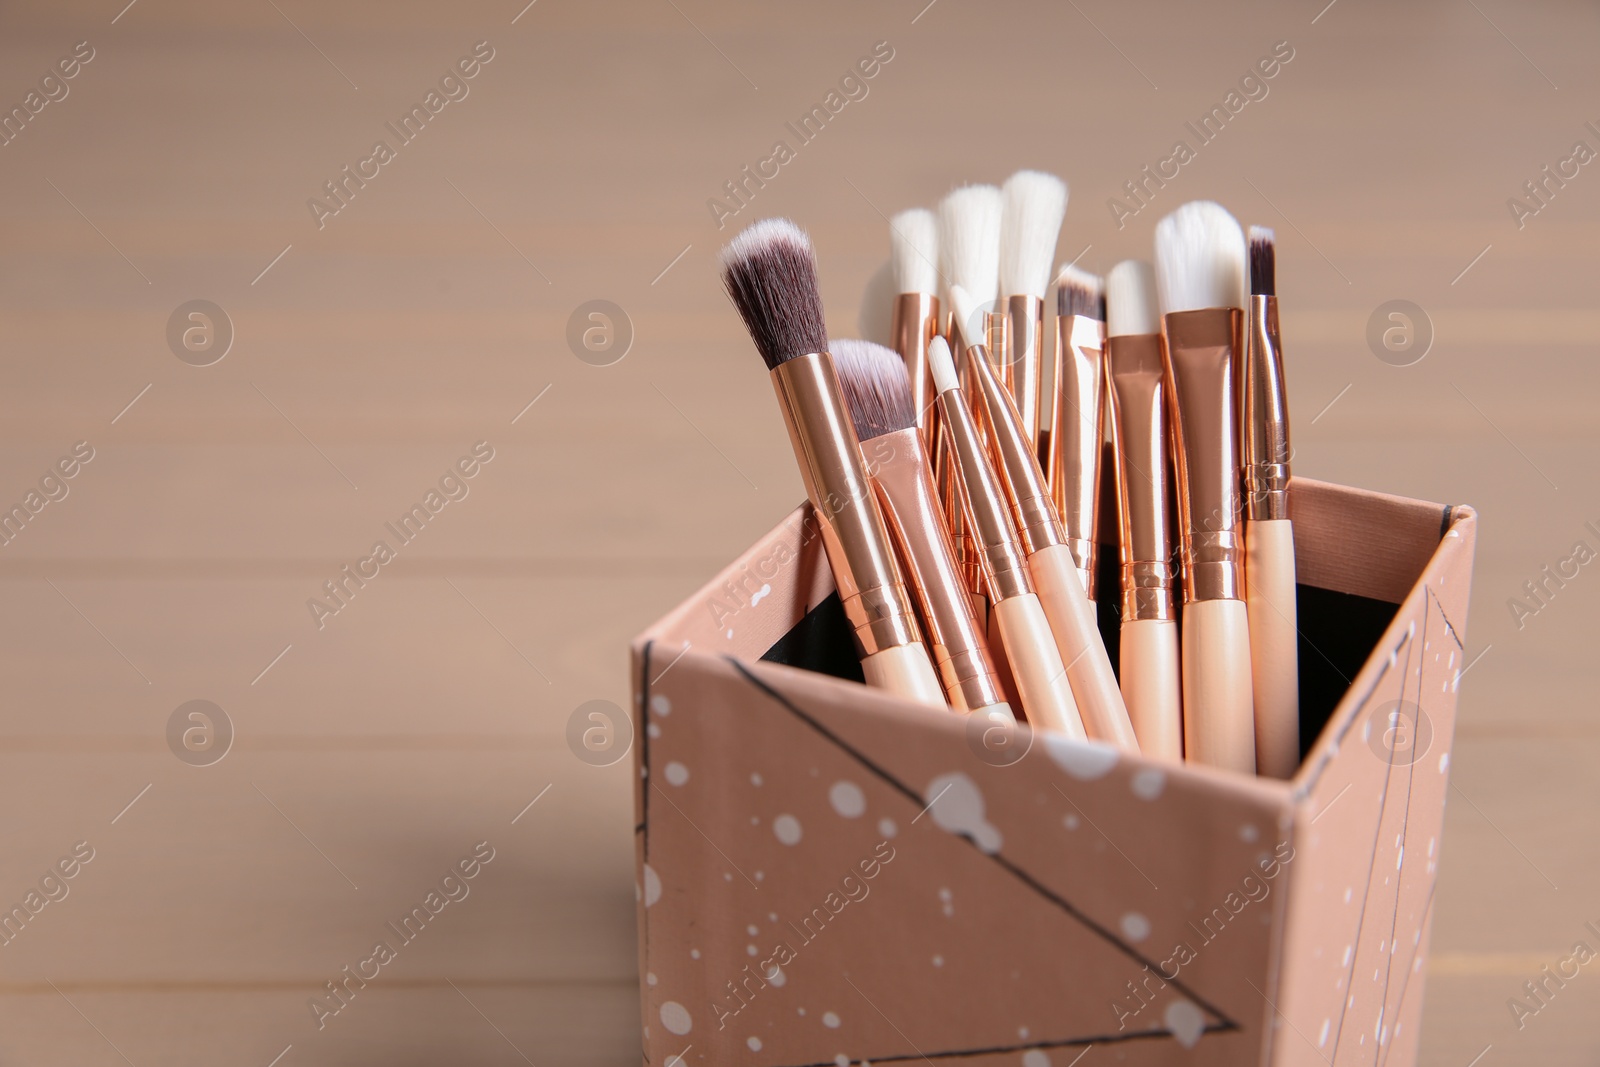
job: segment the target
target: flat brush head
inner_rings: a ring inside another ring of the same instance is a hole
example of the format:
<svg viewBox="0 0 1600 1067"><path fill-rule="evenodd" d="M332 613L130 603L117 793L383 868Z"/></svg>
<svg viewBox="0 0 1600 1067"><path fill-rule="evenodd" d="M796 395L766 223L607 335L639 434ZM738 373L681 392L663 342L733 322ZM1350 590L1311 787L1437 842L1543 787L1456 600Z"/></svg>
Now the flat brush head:
<svg viewBox="0 0 1600 1067"><path fill-rule="evenodd" d="M1050 280L1050 269L1067 204L1068 190L1064 182L1052 175L1036 171L1023 170L1011 175L1002 188L1002 213L1000 226L998 286L1000 296L1024 295L1042 300Z"/></svg>
<svg viewBox="0 0 1600 1067"><path fill-rule="evenodd" d="M1244 308L1246 284L1246 242L1238 222L1221 206L1211 201L1193 201L1178 208L1158 223L1155 236L1157 281L1163 313L1222 307Z"/></svg>
<svg viewBox="0 0 1600 1067"><path fill-rule="evenodd" d="M1060 317L1079 316L1104 321L1106 316L1105 282L1102 278L1069 264L1063 267L1057 277L1058 306L1057 312Z"/></svg>
<svg viewBox="0 0 1600 1067"><path fill-rule="evenodd" d="M1270 227L1251 226L1248 231L1250 276L1250 290L1253 295L1275 296L1275 233Z"/></svg>
<svg viewBox="0 0 1600 1067"><path fill-rule="evenodd" d="M918 293L935 294L939 293L938 274L938 222L932 211L924 209L912 209L898 213L890 221L891 255L892 268L897 294Z"/></svg>
<svg viewBox="0 0 1600 1067"><path fill-rule="evenodd" d="M1161 331L1154 270L1147 261L1126 260L1113 267L1106 279L1107 337L1156 334Z"/></svg>
<svg viewBox="0 0 1600 1067"><path fill-rule="evenodd" d="M938 208L940 272L948 285L960 285L987 307L993 303L998 292L999 244L1002 204L1002 192L992 185L975 185L957 189L946 196Z"/></svg>
<svg viewBox="0 0 1600 1067"><path fill-rule="evenodd" d="M947 343L942 336L935 335L928 347L928 359L936 391L941 394L958 387L958 381L952 356Z"/></svg>
<svg viewBox="0 0 1600 1067"><path fill-rule="evenodd" d="M859 440L865 441L890 433L915 427L916 416L907 369L902 358L891 349L872 342L848 339L831 341L831 351L842 390Z"/></svg>
<svg viewBox="0 0 1600 1067"><path fill-rule="evenodd" d="M721 256L725 287L769 370L799 356L826 350L827 336L817 283L815 255L808 238L798 226L786 219L768 219L757 222L735 237L723 250Z"/></svg>

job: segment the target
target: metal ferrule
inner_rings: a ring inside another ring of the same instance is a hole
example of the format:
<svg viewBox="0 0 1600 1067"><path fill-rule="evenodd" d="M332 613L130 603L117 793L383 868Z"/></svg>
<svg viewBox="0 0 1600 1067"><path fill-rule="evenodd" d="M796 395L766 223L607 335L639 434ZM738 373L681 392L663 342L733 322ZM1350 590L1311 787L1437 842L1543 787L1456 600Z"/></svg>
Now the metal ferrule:
<svg viewBox="0 0 1600 1067"><path fill-rule="evenodd" d="M1073 556L1090 599L1096 598L1097 549L1095 540L1101 490L1101 443L1104 435L1105 323L1096 319L1075 315L1057 317L1057 346L1056 387L1048 479Z"/></svg>
<svg viewBox="0 0 1600 1067"><path fill-rule="evenodd" d="M1122 587L1122 621L1175 618L1175 583L1169 507L1168 444L1168 413L1164 386L1163 338L1158 334L1111 337L1105 345L1107 409L1114 445Z"/></svg>
<svg viewBox="0 0 1600 1067"><path fill-rule="evenodd" d="M984 313L985 335L982 339L970 343L985 345L992 358L999 353L1009 355L1011 346L1011 322L1007 311L997 310ZM993 365L997 366L998 376L1009 392L1014 388L1016 367L1008 360Z"/></svg>
<svg viewBox="0 0 1600 1067"><path fill-rule="evenodd" d="M1006 701L983 633L956 565L920 432L910 427L865 441L861 446L885 521L906 565L909 589L922 617L932 659L951 704L958 709L971 710Z"/></svg>
<svg viewBox="0 0 1600 1067"><path fill-rule="evenodd" d="M1003 347L990 346L990 352L1002 354L1003 380L1011 392L1022 420L1023 428L1042 466L1049 465L1046 447L1051 427L1041 416L1043 388L1043 326L1044 304L1041 299L1026 295L1013 295L1007 298L1004 318L1006 325Z"/></svg>
<svg viewBox="0 0 1600 1067"><path fill-rule="evenodd" d="M1045 548L1065 543L1066 538L1044 475L1011 395L998 380L987 351L980 345L967 350L968 362L974 369L983 403L984 423L993 451L993 455L1027 554L1031 555Z"/></svg>
<svg viewBox="0 0 1600 1067"><path fill-rule="evenodd" d="M1176 458L1186 602L1221 599L1242 599L1242 549L1237 526L1242 513L1239 486L1237 387L1243 340L1243 312L1236 308L1214 308L1166 314L1164 321L1167 347L1167 379Z"/></svg>
<svg viewBox="0 0 1600 1067"><path fill-rule="evenodd" d="M863 657L890 648L920 642L919 630L888 535L865 470L859 445L828 353L813 353L793 358L770 371L821 534L843 608Z"/></svg>
<svg viewBox="0 0 1600 1067"><path fill-rule="evenodd" d="M1288 408L1282 364L1277 297L1272 295L1252 295L1250 325L1241 389L1243 488L1247 521L1288 519L1288 484L1290 477L1290 454Z"/></svg>
<svg viewBox="0 0 1600 1067"><path fill-rule="evenodd" d="M938 330L940 302L936 296L923 293L905 293L896 297L892 310L891 329L892 346L906 363L918 426L924 433L925 441L932 441L933 385L927 357L927 346Z"/></svg>
<svg viewBox="0 0 1600 1067"><path fill-rule="evenodd" d="M982 439L962 391L958 387L940 393L941 422L964 488L964 502L974 538L978 546L991 599L998 602L1033 592L1027 563L1014 530L1005 494L992 468Z"/></svg>

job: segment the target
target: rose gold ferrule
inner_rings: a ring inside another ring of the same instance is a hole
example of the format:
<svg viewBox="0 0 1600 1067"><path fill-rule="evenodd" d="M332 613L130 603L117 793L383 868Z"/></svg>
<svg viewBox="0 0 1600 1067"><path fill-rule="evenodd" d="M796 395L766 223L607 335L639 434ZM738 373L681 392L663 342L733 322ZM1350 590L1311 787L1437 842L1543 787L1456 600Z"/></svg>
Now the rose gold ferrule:
<svg viewBox="0 0 1600 1067"><path fill-rule="evenodd" d="M1027 563L1014 530L1005 495L992 468L982 439L962 391L957 387L939 394L942 425L960 476L966 512L971 521L972 534L979 547L984 572L992 601L1004 601L1033 591Z"/></svg>
<svg viewBox="0 0 1600 1067"><path fill-rule="evenodd" d="M1159 334L1116 336L1106 341L1107 410L1114 444L1122 586L1122 621L1175 618L1175 580L1168 499L1171 487L1167 471L1168 441L1168 415L1164 385L1163 337Z"/></svg>
<svg viewBox="0 0 1600 1067"><path fill-rule="evenodd" d="M1043 467L1049 462L1045 446L1050 434L1050 426L1041 418L1043 369L1043 326L1044 304L1041 299L1025 295L1008 296L1004 311L1005 331L1001 341L1004 347L997 347L991 342L990 351L1002 355L1003 380L1011 392L1022 420L1023 429Z"/></svg>
<svg viewBox="0 0 1600 1067"><path fill-rule="evenodd" d="M889 648L920 642L920 634L884 522L866 474L858 442L842 396L831 358L827 353L812 353L791 359L770 371L821 534L846 617L851 624L863 658Z"/></svg>
<svg viewBox="0 0 1600 1067"><path fill-rule="evenodd" d="M1167 346L1167 379L1176 458L1184 579L1185 602L1221 599L1242 599L1242 550L1238 533L1241 503L1239 490L1237 376L1242 356L1243 312L1236 308L1212 308L1166 314L1164 321Z"/></svg>
<svg viewBox="0 0 1600 1067"><path fill-rule="evenodd" d="M984 312L985 334L981 340L970 342L974 344L984 344L991 355L992 365L996 367L999 379L1010 392L1015 386L1015 367L1009 360L998 361L997 357L1001 355L1009 355L1011 348L1011 320L1006 309Z"/></svg>
<svg viewBox="0 0 1600 1067"><path fill-rule="evenodd" d="M1101 444L1105 430L1104 399L1105 384L1105 322L1082 315L1057 317L1057 341L1056 388L1048 480L1087 594L1096 599L1097 546L1095 541L1101 491Z"/></svg>
<svg viewBox="0 0 1600 1067"><path fill-rule="evenodd" d="M1288 484L1290 476L1289 418L1279 335L1278 301L1275 295L1252 295L1251 301L1250 327L1241 386L1243 489L1246 519L1252 521L1288 519Z"/></svg>
<svg viewBox="0 0 1600 1067"><path fill-rule="evenodd" d="M940 305L937 297L923 293L905 293L896 297L892 310L891 329L892 346L906 364L918 426L923 432L926 441L932 441L931 424L933 409L933 384L927 358L927 346L938 330Z"/></svg>
<svg viewBox="0 0 1600 1067"><path fill-rule="evenodd" d="M968 363L974 367L982 400L983 424L992 446L997 468L1026 551L1029 556L1042 549L1064 543L1066 538L1044 475L1011 396L997 378L986 350L980 345L967 350Z"/></svg>
<svg viewBox="0 0 1600 1067"><path fill-rule="evenodd" d="M951 540L942 515L920 431L910 427L862 442L862 449L885 521L906 565L909 588L921 616L934 664L951 704L957 709L970 710L1005 702L988 646L955 562Z"/></svg>

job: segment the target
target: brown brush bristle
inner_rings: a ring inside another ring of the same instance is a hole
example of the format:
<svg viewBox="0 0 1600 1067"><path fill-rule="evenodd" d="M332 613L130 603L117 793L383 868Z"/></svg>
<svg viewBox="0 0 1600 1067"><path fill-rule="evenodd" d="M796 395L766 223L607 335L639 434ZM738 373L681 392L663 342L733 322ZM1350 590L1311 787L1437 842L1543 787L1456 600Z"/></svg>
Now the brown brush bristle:
<svg viewBox="0 0 1600 1067"><path fill-rule="evenodd" d="M1105 290L1103 278L1069 265L1063 268L1057 277L1058 291L1058 316L1079 316L1105 321Z"/></svg>
<svg viewBox="0 0 1600 1067"><path fill-rule="evenodd" d="M863 441L915 426L916 419L908 373L902 358L890 348L867 341L839 340L832 342L831 351L839 380L858 438Z"/></svg>
<svg viewBox="0 0 1600 1067"><path fill-rule="evenodd" d="M817 282L815 255L808 238L798 226L786 219L769 219L756 222L728 243L721 255L725 286L769 370L800 355L826 350L827 335Z"/></svg>
<svg viewBox="0 0 1600 1067"><path fill-rule="evenodd" d="M1275 280L1275 236L1272 228L1252 226L1248 230L1250 279L1252 295L1276 295Z"/></svg>

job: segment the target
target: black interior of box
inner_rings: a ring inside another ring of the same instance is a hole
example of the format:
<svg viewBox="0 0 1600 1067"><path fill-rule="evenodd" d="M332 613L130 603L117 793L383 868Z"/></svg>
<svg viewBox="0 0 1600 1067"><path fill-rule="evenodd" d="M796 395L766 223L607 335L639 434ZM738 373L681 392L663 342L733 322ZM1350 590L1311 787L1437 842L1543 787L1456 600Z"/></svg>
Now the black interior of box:
<svg viewBox="0 0 1600 1067"><path fill-rule="evenodd" d="M1308 751L1398 610L1397 604L1301 584L1297 586L1301 739L1303 752ZM824 600L765 653L763 659L859 682L864 680L837 594ZM1114 597L1102 597L1099 604L1099 625L1114 667L1118 667L1120 622ZM1102 571L1102 589L1115 587L1117 577L1114 567L1108 575Z"/></svg>

